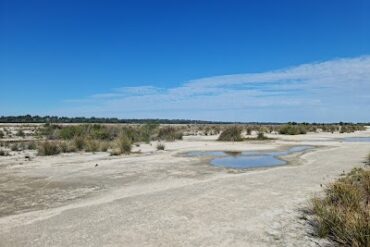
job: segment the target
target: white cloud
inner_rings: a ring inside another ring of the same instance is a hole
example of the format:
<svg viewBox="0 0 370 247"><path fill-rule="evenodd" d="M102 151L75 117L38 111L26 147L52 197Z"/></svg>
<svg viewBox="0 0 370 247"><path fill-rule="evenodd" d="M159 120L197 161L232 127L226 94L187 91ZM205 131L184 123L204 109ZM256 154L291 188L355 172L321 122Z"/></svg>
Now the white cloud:
<svg viewBox="0 0 370 247"><path fill-rule="evenodd" d="M356 58L338 59L329 61L307 64L280 70L258 73L240 74L217 76L192 80L178 87L165 89L152 86L124 87L107 92L93 95L85 99L68 101L70 106L59 113L71 115L86 115L128 117L147 117L203 119L239 121L283 121L287 120L308 121L337 121L341 120L356 121L369 121L370 103L370 55ZM276 112L286 115L282 116L276 116Z"/></svg>

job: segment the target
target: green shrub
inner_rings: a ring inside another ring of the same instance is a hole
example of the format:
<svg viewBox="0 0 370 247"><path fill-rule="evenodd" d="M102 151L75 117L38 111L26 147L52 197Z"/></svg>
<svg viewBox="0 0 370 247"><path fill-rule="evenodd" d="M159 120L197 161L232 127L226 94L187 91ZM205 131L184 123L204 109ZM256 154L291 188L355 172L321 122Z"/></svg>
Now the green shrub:
<svg viewBox="0 0 370 247"><path fill-rule="evenodd" d="M158 139L161 140L172 141L177 140L181 140L183 137L183 133L175 128L171 126L165 126L167 127L160 128L158 134Z"/></svg>
<svg viewBox="0 0 370 247"><path fill-rule="evenodd" d="M325 198L316 197L312 199L312 211L314 214L313 224L315 228L317 235L321 237L327 237L336 242L342 246L361 246L366 247L370 246L370 227L369 223L370 215L370 207L369 203L370 193L370 170L358 169L352 170L347 176L338 180L327 187L325 191Z"/></svg>
<svg viewBox="0 0 370 247"><path fill-rule="evenodd" d="M241 135L242 131L242 128L237 126L231 126L227 128L222 132L221 133L219 137L218 136L218 141L242 141L243 139Z"/></svg>
<svg viewBox="0 0 370 247"><path fill-rule="evenodd" d="M45 142L39 143L38 148L38 155L44 156L55 155L60 153L61 151L58 145L58 143L47 141L43 141Z"/></svg>
<svg viewBox="0 0 370 247"><path fill-rule="evenodd" d="M3 139L5 135L3 131L1 129L0 132L0 140L2 137Z"/></svg>

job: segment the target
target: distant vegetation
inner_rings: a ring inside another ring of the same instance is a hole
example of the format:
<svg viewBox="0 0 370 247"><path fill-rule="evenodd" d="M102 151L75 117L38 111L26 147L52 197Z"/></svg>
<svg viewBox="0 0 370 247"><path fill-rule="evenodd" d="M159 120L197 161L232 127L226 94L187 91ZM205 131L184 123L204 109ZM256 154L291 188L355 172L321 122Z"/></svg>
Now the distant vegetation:
<svg viewBox="0 0 370 247"><path fill-rule="evenodd" d="M279 134L287 135L291 135L306 134L307 132L307 127L306 127L303 125L282 125L278 130Z"/></svg>
<svg viewBox="0 0 370 247"><path fill-rule="evenodd" d="M243 139L241 135L243 129L239 126L231 126L225 129L225 130L221 132L220 136L218 137L218 141L242 141Z"/></svg>
<svg viewBox="0 0 370 247"><path fill-rule="evenodd" d="M49 155L67 152L81 151L90 152L106 151L110 150L112 155L128 154L131 152L133 144L142 142L147 143L154 140L161 140L172 141L182 139L183 133L180 127L166 126L162 127L155 123L148 123L141 125L124 126L116 125L84 124L78 125L66 125L46 124L37 130L37 135L41 138L46 137L47 141L38 146L38 155Z"/></svg>
<svg viewBox="0 0 370 247"><path fill-rule="evenodd" d="M327 237L341 246L346 246L369 247L370 245L370 189L370 170L356 168L344 177L331 184L326 188L324 197L315 197L312 201L312 212L314 216L313 224L319 237Z"/></svg>
<svg viewBox="0 0 370 247"><path fill-rule="evenodd" d="M22 115L20 116L0 116L0 123L132 123L141 124L146 123L169 124L209 124L213 123L224 124L230 123L226 122L218 121L219 122L197 120L175 119L130 119L108 118L86 117L69 117L47 116L40 116Z"/></svg>

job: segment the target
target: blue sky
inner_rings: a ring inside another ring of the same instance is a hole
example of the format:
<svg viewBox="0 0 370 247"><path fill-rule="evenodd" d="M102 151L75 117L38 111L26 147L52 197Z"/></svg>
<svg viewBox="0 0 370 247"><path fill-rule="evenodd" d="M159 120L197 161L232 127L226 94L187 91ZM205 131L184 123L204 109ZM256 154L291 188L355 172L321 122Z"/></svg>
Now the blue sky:
<svg viewBox="0 0 370 247"><path fill-rule="evenodd" d="M0 115L33 114L51 114L71 116L93 116L131 118L177 118L236 121L370 121L370 0L337 1L323 0L241 1L115 1L70 0L36 1L0 0Z"/></svg>

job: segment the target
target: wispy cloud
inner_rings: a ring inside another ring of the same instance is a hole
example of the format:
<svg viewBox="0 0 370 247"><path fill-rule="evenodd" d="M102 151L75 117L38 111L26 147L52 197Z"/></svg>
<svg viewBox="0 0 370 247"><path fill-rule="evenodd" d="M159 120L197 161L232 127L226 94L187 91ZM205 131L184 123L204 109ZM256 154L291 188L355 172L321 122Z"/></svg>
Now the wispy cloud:
<svg viewBox="0 0 370 247"><path fill-rule="evenodd" d="M67 101L69 105L61 113L71 115L86 115L127 117L170 118L184 118L241 121L284 121L288 120L307 121L337 121L341 120L354 121L370 121L370 97L370 55L355 58L339 59L302 65L275 71L217 76L192 80L178 87L170 88L158 88L150 85L135 87L124 87L93 95L87 98Z"/></svg>

